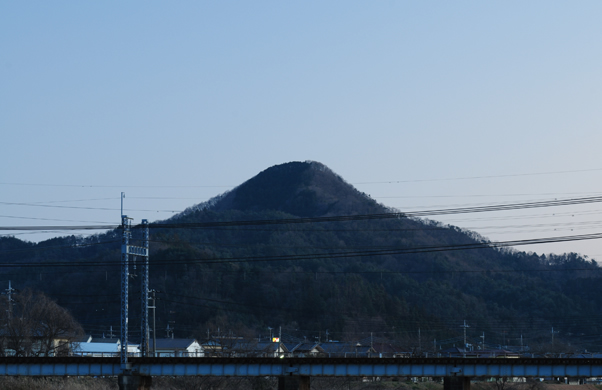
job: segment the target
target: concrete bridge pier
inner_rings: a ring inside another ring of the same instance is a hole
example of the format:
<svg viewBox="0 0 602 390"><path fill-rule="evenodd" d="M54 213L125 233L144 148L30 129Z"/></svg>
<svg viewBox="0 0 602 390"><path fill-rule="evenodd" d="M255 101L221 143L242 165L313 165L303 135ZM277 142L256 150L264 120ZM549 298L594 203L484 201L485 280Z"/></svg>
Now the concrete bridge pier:
<svg viewBox="0 0 602 390"><path fill-rule="evenodd" d="M152 376L141 375L133 373L125 373L118 376L118 382L119 390L151 390Z"/></svg>
<svg viewBox="0 0 602 390"><path fill-rule="evenodd" d="M444 378L444 390L470 390L471 384L470 377L460 376L448 376Z"/></svg>
<svg viewBox="0 0 602 390"><path fill-rule="evenodd" d="M278 390L310 390L310 376L279 376L278 379Z"/></svg>

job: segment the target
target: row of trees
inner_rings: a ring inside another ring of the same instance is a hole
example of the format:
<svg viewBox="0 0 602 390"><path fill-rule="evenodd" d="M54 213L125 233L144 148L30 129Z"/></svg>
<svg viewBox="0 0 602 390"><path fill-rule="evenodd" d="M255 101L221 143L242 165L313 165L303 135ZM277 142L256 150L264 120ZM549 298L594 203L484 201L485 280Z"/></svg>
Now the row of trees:
<svg viewBox="0 0 602 390"><path fill-rule="evenodd" d="M68 354L71 343L82 337L84 333L80 325L66 309L62 307L42 293L27 289L18 294L5 295L0 298L0 356L63 356Z"/></svg>

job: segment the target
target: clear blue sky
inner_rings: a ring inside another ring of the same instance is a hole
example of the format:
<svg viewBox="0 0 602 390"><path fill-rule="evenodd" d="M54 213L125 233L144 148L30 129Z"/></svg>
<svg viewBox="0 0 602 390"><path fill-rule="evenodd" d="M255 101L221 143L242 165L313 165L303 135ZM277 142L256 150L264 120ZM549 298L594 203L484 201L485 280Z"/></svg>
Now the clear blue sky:
<svg viewBox="0 0 602 390"><path fill-rule="evenodd" d="M601 121L602 117L602 3L598 1L456 1L344 1L178 1L85 2L77 1L4 1L0 6L0 226L118 223L120 191L126 192L126 213L135 218L162 219L235 186L270 166L290 161L309 160L321 161L352 184L388 206L409 210L602 195ZM475 230L493 241L602 232L602 203L587 206L432 218ZM602 259L601 241L528 247L537 252L578 252ZM3 232L33 241L50 236L18 232Z"/></svg>

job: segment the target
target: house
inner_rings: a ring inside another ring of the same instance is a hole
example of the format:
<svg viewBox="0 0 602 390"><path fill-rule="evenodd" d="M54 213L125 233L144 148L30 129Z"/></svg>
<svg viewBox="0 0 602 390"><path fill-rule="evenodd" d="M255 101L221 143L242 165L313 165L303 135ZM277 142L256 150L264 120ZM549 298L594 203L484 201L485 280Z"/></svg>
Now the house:
<svg viewBox="0 0 602 390"><path fill-rule="evenodd" d="M313 343L303 342L299 343L290 350L290 355L297 357L312 357L317 356L324 353L324 351L319 343Z"/></svg>
<svg viewBox="0 0 602 390"><path fill-rule="evenodd" d="M220 355L222 351L222 347L220 343L218 341L214 340L209 340L209 341L202 343L201 346L204 351L205 356L216 356Z"/></svg>
<svg viewBox="0 0 602 390"><path fill-rule="evenodd" d="M452 347L447 349L438 351L437 356L446 357L468 357L475 358L479 357L488 358L519 358L521 354L503 349L479 350L473 351L460 348L456 347Z"/></svg>
<svg viewBox="0 0 602 390"><path fill-rule="evenodd" d="M397 345L389 343L383 342L378 341L373 343L373 348L374 354L370 356L375 356L383 358L387 357L400 358L408 358L413 355L412 351L408 350L408 348L403 348Z"/></svg>
<svg viewBox="0 0 602 390"><path fill-rule="evenodd" d="M282 343L284 347L288 351L286 357L291 357L293 356L292 352L296 346L297 347L300 343L300 342L284 342Z"/></svg>
<svg viewBox="0 0 602 390"><path fill-rule="evenodd" d="M196 339L185 339L166 338L162 339L156 339L156 347L155 349L153 339L149 340L149 351L155 351L157 357L203 357L205 356L203 347L198 343Z"/></svg>
<svg viewBox="0 0 602 390"><path fill-rule="evenodd" d="M333 357L361 357L376 356L376 351L369 345L364 345L358 342L357 343L349 342L330 341L320 344L320 348L323 350L320 356Z"/></svg>
<svg viewBox="0 0 602 390"><path fill-rule="evenodd" d="M34 330L32 334L25 334L18 331L10 331L5 328L0 329L0 351L3 356L68 356L71 352L72 339L68 337L54 337L46 336L39 330Z"/></svg>
<svg viewBox="0 0 602 390"><path fill-rule="evenodd" d="M255 340L239 340L239 341L225 350L224 353L229 356L238 357L285 357L289 352L284 343L267 341L263 342Z"/></svg>
<svg viewBox="0 0 602 390"><path fill-rule="evenodd" d="M90 336L87 336L78 342L72 344L72 354L79 356L104 357L119 356L121 352L121 341L117 338L94 338ZM139 345L128 343L128 355L135 356L140 354Z"/></svg>
<svg viewBox="0 0 602 390"><path fill-rule="evenodd" d="M74 344L73 350L73 354L77 356L100 357L110 357L119 356L121 350L115 344L99 343L91 343L87 342L85 343L80 343Z"/></svg>
<svg viewBox="0 0 602 390"><path fill-rule="evenodd" d="M254 345L253 356L264 357L283 357L287 355L289 351L283 343L277 342L258 342Z"/></svg>

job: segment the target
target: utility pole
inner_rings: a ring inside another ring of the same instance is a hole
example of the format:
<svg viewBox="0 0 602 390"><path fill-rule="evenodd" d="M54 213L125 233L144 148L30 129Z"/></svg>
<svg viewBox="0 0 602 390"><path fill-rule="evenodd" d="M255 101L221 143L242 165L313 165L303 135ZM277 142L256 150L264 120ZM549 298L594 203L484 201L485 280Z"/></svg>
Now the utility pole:
<svg viewBox="0 0 602 390"><path fill-rule="evenodd" d="M421 330L419 327L418 331L418 335L419 345L418 350L421 355Z"/></svg>
<svg viewBox="0 0 602 390"><path fill-rule="evenodd" d="M152 306L147 307L153 310L153 322L152 329L153 337L153 341L152 356L156 358L156 294L156 290L153 289L148 292L152 293Z"/></svg>
<svg viewBox="0 0 602 390"><path fill-rule="evenodd" d="M143 232L143 237L141 251L142 262L141 273L141 341L140 346L141 352L141 356L148 357L149 349L149 323L148 319L149 283L149 229L148 220L144 219L142 220Z"/></svg>
<svg viewBox="0 0 602 390"><path fill-rule="evenodd" d="M482 336L480 336L482 339L482 349L485 350L485 333L483 332Z"/></svg>
<svg viewBox="0 0 602 390"><path fill-rule="evenodd" d="M12 318L12 310L14 302L12 296L15 291L15 289L13 289L11 284L11 280L9 280L9 285L7 289L6 288L5 293L8 297L8 307L7 311L8 315L9 322Z"/></svg>
<svg viewBox="0 0 602 390"><path fill-rule="evenodd" d="M465 320L464 319L464 323L461 327L465 328L464 329L464 352L463 357L466 357L466 349L467 343L466 332L466 328L470 327L467 325Z"/></svg>
<svg viewBox="0 0 602 390"><path fill-rule="evenodd" d="M269 338L270 342L273 342L272 333L273 328L272 327L268 327L268 331L269 329L270 334Z"/></svg>
<svg viewBox="0 0 602 390"><path fill-rule="evenodd" d="M128 252L130 233L130 220L126 215L122 215L122 221L121 225L123 230L121 253L121 343L120 358L121 368L128 371L131 367L128 361L127 355L128 349L128 312L129 290L129 259ZM123 202L123 192L122 194L122 204Z"/></svg>

